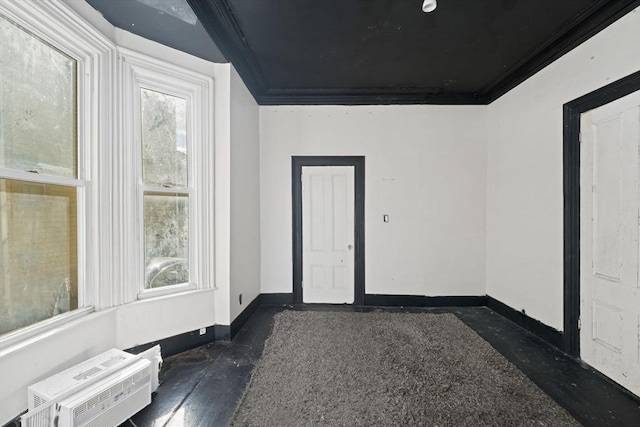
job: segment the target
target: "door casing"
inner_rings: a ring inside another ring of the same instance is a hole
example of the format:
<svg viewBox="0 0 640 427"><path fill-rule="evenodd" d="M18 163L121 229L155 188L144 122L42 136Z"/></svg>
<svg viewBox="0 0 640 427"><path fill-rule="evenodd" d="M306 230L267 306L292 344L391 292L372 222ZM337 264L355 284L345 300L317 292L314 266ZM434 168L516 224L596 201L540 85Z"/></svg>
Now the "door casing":
<svg viewBox="0 0 640 427"><path fill-rule="evenodd" d="M564 321L563 348L566 353L576 358L580 358L580 334L578 323L580 316L580 122L582 113L609 103L632 93L640 89L640 70L628 76L565 104L563 108L563 184L564 206L564 222L563 226L564 242Z"/></svg>
<svg viewBox="0 0 640 427"><path fill-rule="evenodd" d="M365 285L365 226L364 211L365 189L365 156L292 156L292 236L293 258L293 296L295 304L302 304L302 291L303 236L302 227L302 167L307 166L354 166L355 195L354 200L355 204L354 215L354 305L364 305Z"/></svg>

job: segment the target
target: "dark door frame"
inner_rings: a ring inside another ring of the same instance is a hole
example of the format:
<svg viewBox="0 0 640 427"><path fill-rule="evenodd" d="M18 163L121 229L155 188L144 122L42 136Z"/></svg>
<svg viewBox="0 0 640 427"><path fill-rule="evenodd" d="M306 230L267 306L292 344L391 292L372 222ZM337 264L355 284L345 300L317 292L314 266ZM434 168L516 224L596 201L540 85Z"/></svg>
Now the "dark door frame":
<svg viewBox="0 0 640 427"><path fill-rule="evenodd" d="M616 100L636 91L640 90L640 71L638 71L570 102L564 105L563 118L563 182L564 204L564 351L573 357L580 358L580 332L578 328L578 323L580 316L580 126L581 114L588 111Z"/></svg>
<svg viewBox="0 0 640 427"><path fill-rule="evenodd" d="M293 268L293 296L295 304L302 304L302 274L303 252L302 213L302 168L306 166L354 166L355 197L354 228L354 305L364 305L365 283L365 227L364 210L365 188L365 156L292 156L292 204Z"/></svg>

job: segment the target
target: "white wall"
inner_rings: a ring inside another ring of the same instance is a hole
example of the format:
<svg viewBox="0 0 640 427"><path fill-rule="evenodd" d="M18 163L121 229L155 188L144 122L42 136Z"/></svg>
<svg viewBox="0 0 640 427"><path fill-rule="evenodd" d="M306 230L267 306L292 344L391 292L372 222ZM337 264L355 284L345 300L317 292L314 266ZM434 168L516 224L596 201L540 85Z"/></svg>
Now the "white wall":
<svg viewBox="0 0 640 427"><path fill-rule="evenodd" d="M365 235L366 293L441 296L485 294L485 195L486 173L486 107L444 106L301 106L297 107L260 107L261 243L261 292L266 293L292 293L291 155L365 155ZM390 214L390 223L383 223L382 214Z"/></svg>
<svg viewBox="0 0 640 427"><path fill-rule="evenodd" d="M110 346L122 349L129 348L177 335L215 324L214 308L215 291L211 289L204 289L195 291L138 301L116 307L116 342Z"/></svg>
<svg viewBox="0 0 640 427"><path fill-rule="evenodd" d="M63 326L55 330L26 341L17 346L7 349L0 350L0 425L4 425L27 408L27 386L54 373L58 372L104 351L112 347L115 343L116 327L115 329L116 318L114 310L106 310L99 313L89 315L78 321Z"/></svg>
<svg viewBox="0 0 640 427"><path fill-rule="evenodd" d="M229 64L216 64L214 120L215 145L214 162L215 185L213 190L215 194L214 198L215 214L215 279L216 285L215 316L217 324L230 325L230 306L229 302L230 294L230 227L231 209L230 205L231 179L231 161L230 144L231 138L230 115L231 90L230 83L231 68Z"/></svg>
<svg viewBox="0 0 640 427"><path fill-rule="evenodd" d="M528 315L562 331L563 325L563 217L562 158L563 104L579 97L640 69L640 11L637 9L550 65L493 103L489 107L487 234L487 294L518 310L524 309Z"/></svg>
<svg viewBox="0 0 640 427"><path fill-rule="evenodd" d="M257 103L246 87L235 69L231 66L231 212L230 251L231 255L230 278L230 300L231 320L235 319L260 292L260 185L259 162L259 111ZM240 293L243 297L242 306L239 302Z"/></svg>

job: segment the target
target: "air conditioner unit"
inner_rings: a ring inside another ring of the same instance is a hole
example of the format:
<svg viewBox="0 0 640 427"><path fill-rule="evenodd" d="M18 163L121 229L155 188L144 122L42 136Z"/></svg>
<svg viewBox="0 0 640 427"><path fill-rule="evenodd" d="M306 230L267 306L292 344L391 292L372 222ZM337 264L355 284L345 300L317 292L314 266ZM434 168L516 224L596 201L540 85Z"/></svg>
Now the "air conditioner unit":
<svg viewBox="0 0 640 427"><path fill-rule="evenodd" d="M143 354L133 355L116 349L112 349L33 385L28 388L28 412L21 417L22 425L26 427L79 427L83 426L104 427L119 425L151 402L151 393L158 387L158 375L161 362L160 350L157 346Z"/></svg>

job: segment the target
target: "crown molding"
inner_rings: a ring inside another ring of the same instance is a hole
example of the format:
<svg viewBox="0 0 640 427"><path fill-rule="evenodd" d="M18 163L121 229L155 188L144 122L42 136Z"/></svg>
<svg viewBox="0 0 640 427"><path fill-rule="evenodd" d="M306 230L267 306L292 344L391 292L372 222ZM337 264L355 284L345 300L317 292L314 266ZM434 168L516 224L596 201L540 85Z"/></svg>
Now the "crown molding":
<svg viewBox="0 0 640 427"><path fill-rule="evenodd" d="M561 32L556 33L552 38L532 52L519 63L489 86L480 91L481 97L487 100L487 105L497 99L551 63L581 44L636 8L640 6L640 0L599 0L592 5L582 14L577 17Z"/></svg>
<svg viewBox="0 0 640 427"><path fill-rule="evenodd" d="M489 104L539 71L640 5L640 0L598 0L566 26L563 30L558 32L493 82L474 93L449 93L433 88L353 88L281 89L271 87L248 44L230 4L230 0L187 0L208 33L225 57L229 59L258 103L262 105L385 105L396 104L481 105Z"/></svg>

